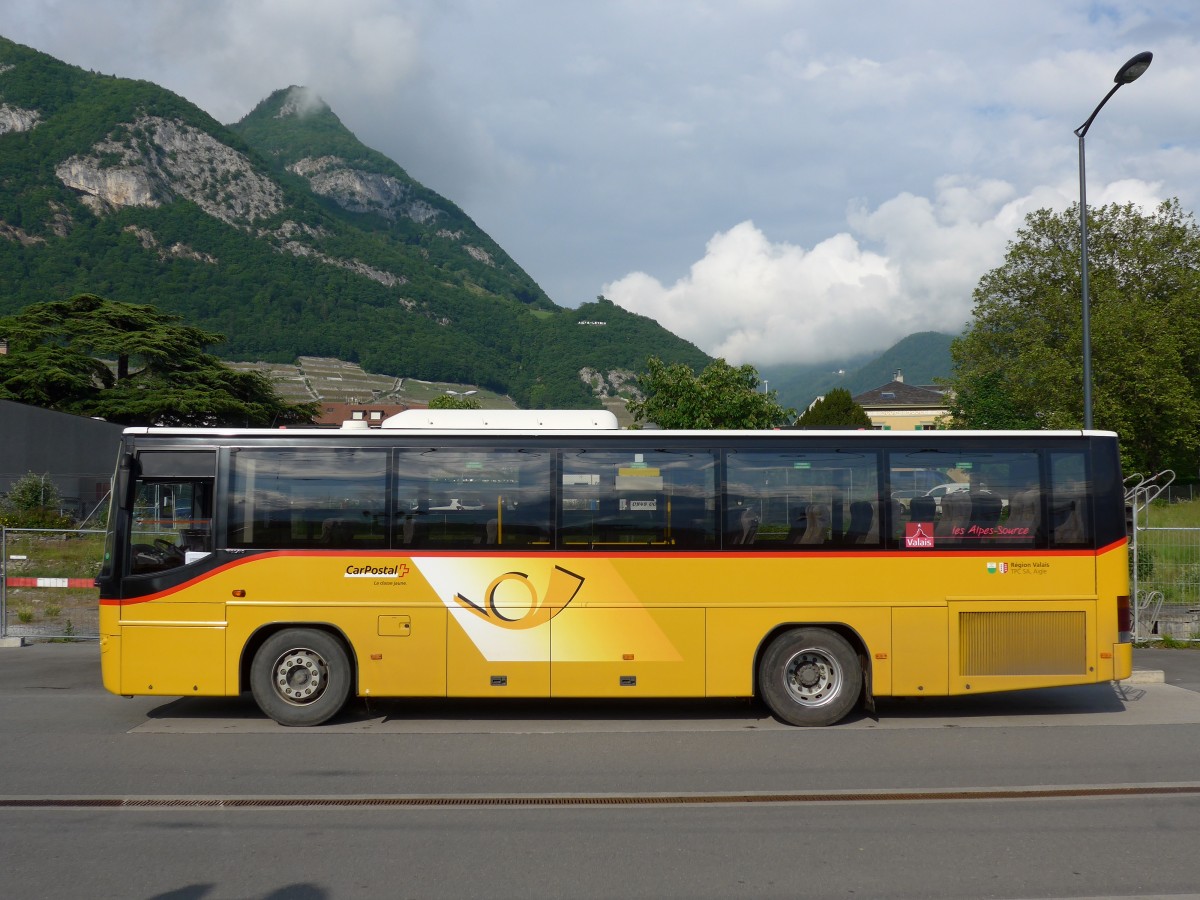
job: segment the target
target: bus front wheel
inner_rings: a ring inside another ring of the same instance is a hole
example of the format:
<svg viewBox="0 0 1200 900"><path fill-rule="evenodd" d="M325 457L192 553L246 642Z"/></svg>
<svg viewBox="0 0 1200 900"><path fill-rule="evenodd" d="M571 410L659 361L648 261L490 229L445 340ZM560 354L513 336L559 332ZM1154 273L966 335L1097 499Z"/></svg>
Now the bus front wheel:
<svg viewBox="0 0 1200 900"><path fill-rule="evenodd" d="M321 724L339 712L348 697L351 680L349 658L341 642L329 633L315 629L287 629L270 636L255 654L250 675L252 694L260 709L279 724L287 726L309 726Z"/></svg>
<svg viewBox="0 0 1200 900"><path fill-rule="evenodd" d="M835 632L822 628L796 628L782 634L770 644L760 660L758 678L761 697L776 716L786 723L799 726L825 726L838 722L855 706L861 692L863 675L857 655L845 638Z"/></svg>

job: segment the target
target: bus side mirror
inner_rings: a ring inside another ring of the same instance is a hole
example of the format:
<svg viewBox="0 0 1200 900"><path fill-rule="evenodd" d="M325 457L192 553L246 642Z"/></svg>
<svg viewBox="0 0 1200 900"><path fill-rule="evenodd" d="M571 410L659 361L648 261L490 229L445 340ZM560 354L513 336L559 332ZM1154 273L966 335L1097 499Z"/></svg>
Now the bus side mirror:
<svg viewBox="0 0 1200 900"><path fill-rule="evenodd" d="M132 491L135 471L137 464L135 457L129 453L123 453L119 460L116 475L116 483L114 487L115 495L119 509L123 511L130 511L133 507L133 496Z"/></svg>

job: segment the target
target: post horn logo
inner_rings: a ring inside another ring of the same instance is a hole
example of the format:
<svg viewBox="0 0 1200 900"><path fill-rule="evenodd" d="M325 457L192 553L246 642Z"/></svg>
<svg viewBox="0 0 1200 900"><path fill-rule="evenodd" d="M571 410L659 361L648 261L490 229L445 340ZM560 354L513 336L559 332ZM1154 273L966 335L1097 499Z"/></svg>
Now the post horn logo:
<svg viewBox="0 0 1200 900"><path fill-rule="evenodd" d="M461 606L487 621L504 628L518 630L531 629L547 622L560 612L574 599L586 579L557 565L551 573L545 591L540 595L526 573L508 571L494 579L486 589L482 603L474 601L461 593L455 594L455 599Z"/></svg>

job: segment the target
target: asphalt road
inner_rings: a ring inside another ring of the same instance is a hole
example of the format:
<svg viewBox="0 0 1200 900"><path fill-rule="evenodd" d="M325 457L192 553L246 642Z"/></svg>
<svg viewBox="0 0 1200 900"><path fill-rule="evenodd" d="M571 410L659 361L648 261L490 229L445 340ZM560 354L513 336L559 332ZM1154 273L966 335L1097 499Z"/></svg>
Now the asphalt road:
<svg viewBox="0 0 1200 900"><path fill-rule="evenodd" d="M361 897L982 897L1187 896L1196 890L1195 861L1200 831L1200 651L1136 651L1135 665L1165 672L1164 684L1101 685L956 700L881 701L878 720L862 716L830 729L788 729L750 703L529 703L419 702L357 703L329 727L289 731L262 719L250 700L115 698L101 689L95 645L40 645L0 651L0 894L7 897L306 898Z"/></svg>
<svg viewBox="0 0 1200 900"><path fill-rule="evenodd" d="M1164 682L1196 692L1200 692L1200 647L1193 649L1136 649L1134 653L1135 668L1162 671L1164 678Z"/></svg>

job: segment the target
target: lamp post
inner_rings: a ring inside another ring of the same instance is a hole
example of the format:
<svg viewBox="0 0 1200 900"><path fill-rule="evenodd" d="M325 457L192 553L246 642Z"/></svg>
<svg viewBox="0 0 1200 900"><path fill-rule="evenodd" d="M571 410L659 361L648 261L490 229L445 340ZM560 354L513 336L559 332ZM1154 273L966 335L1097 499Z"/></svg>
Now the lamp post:
<svg viewBox="0 0 1200 900"><path fill-rule="evenodd" d="M477 401L470 400L471 395L477 394L477 390L458 391L450 389L445 389L445 394L454 401L446 408L457 409L478 409L479 405Z"/></svg>
<svg viewBox="0 0 1200 900"><path fill-rule="evenodd" d="M1092 399L1092 374L1090 328L1090 308L1088 280L1087 216L1085 174L1085 136L1097 114L1122 85L1130 83L1142 75L1151 63L1154 54L1144 50L1130 59L1119 69L1114 79L1114 85L1083 124L1073 132L1078 136L1079 160L1081 256L1082 330L1083 354L1083 385L1084 429L1093 428Z"/></svg>

